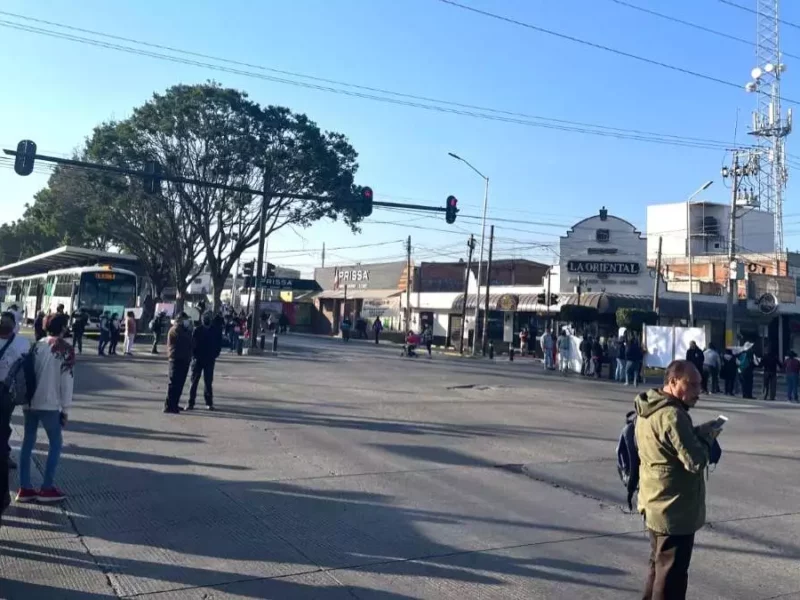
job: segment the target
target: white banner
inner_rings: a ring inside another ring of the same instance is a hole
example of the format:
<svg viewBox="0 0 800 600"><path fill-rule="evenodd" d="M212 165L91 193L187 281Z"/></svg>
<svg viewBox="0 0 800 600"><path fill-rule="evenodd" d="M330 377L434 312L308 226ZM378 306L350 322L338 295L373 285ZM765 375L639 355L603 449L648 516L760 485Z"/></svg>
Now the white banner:
<svg viewBox="0 0 800 600"><path fill-rule="evenodd" d="M702 351L707 347L705 328L670 327L662 326L646 326L645 328L645 340L647 352L645 356L645 363L646 367L665 368L674 360L686 358L686 353L692 340Z"/></svg>
<svg viewBox="0 0 800 600"><path fill-rule="evenodd" d="M362 308L360 314L362 318L369 319L373 319L377 317L386 318L400 317L399 297L380 299L367 299L363 300Z"/></svg>

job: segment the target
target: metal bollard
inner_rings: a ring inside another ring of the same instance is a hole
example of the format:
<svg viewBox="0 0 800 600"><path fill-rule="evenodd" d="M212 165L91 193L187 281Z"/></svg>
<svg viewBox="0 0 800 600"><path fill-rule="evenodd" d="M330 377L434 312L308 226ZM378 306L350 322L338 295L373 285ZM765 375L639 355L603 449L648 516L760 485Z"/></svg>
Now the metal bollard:
<svg viewBox="0 0 800 600"><path fill-rule="evenodd" d="M243 353L243 338L239 337L237 341L237 346L236 351L237 355L241 356Z"/></svg>
<svg viewBox="0 0 800 600"><path fill-rule="evenodd" d="M273 333L272 346L272 351L273 353L277 353L278 345L278 335L277 331Z"/></svg>
<svg viewBox="0 0 800 600"><path fill-rule="evenodd" d="M263 332L260 336L260 349L263 351L265 348L265 337L266 337L264 333Z"/></svg>
<svg viewBox="0 0 800 600"><path fill-rule="evenodd" d="M512 362L514 361L515 351L515 349L512 344L509 344L509 361Z"/></svg>
<svg viewBox="0 0 800 600"><path fill-rule="evenodd" d="M488 349L489 351L489 357L490 359L494 359L494 347L492 342L490 340Z"/></svg>

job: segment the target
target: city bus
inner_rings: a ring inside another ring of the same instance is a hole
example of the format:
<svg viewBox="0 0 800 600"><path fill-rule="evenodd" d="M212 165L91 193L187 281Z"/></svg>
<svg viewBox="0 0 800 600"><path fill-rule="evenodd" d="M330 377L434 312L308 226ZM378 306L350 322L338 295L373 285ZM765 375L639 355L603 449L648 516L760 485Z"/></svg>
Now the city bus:
<svg viewBox="0 0 800 600"><path fill-rule="evenodd" d="M71 315L80 308L88 315L87 330L99 330L99 317L105 309L116 313L122 318L124 311L135 307L137 303L137 275L131 271L104 265L68 268L49 271L45 273L9 278L5 305L16 304L23 313L23 323L32 323L38 311L55 312L58 305L63 304L65 314Z"/></svg>

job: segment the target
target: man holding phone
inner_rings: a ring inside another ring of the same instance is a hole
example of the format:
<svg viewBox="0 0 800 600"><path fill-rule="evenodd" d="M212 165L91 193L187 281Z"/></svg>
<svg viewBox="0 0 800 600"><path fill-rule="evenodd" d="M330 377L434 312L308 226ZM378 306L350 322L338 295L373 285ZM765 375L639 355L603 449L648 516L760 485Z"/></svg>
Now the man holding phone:
<svg viewBox="0 0 800 600"><path fill-rule="evenodd" d="M635 434L640 462L639 475L639 511L643 513L650 536L651 548L648 574L643 598L655 600L680 600L685 599L688 585L688 571L691 559L695 534L705 523L705 490L704 471L709 463L712 443L722 430L725 418L694 427L688 411L697 404L701 389L702 377L696 366L687 360L676 360L669 365L666 371L663 387L639 394L634 402L637 415Z"/></svg>

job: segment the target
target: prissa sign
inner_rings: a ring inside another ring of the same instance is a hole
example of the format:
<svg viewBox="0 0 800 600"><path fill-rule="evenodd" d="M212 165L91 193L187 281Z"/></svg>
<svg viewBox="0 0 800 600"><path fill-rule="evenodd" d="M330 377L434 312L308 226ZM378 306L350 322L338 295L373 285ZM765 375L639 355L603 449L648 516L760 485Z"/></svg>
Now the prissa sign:
<svg viewBox="0 0 800 600"><path fill-rule="evenodd" d="M346 285L360 287L358 286L366 287L369 281L369 270L365 269L343 269L338 271L337 269L334 280L334 288L337 289L342 286Z"/></svg>
<svg viewBox="0 0 800 600"><path fill-rule="evenodd" d="M595 275L638 275L640 272L640 264L633 262L590 261L570 260L567 265L567 270L572 273L583 273Z"/></svg>

